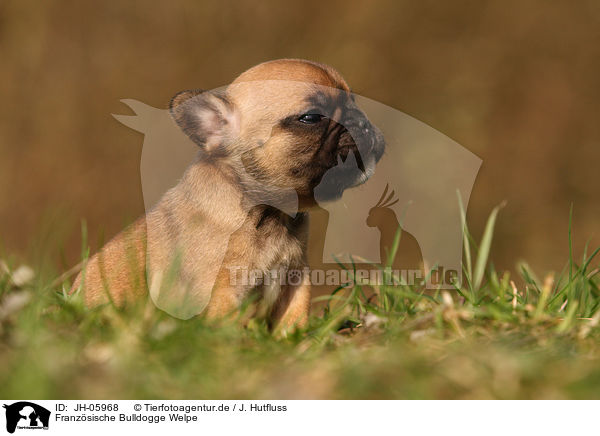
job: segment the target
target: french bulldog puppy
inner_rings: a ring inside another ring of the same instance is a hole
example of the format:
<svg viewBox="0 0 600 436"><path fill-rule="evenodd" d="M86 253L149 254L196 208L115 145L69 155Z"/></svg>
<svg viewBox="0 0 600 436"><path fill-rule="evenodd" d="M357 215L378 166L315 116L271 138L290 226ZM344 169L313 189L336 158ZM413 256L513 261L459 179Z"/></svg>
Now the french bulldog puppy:
<svg viewBox="0 0 600 436"><path fill-rule="evenodd" d="M317 201L336 200L348 188L364 183L372 174L384 151L384 137L355 104L349 87L340 74L329 66L305 60L283 59L260 64L243 73L222 91L182 91L171 100L170 110L173 120L198 147L198 157L188 168L177 185L167 192L150 212L112 240L90 259L74 283L72 291L81 290L89 307L110 301L122 305L149 292L157 305L184 319L202 313L211 318L219 318L236 312L248 297L255 295L262 305L261 313L273 328L288 330L306 324L310 303L310 283L305 273L308 217L307 212ZM299 271L294 280L284 281L277 279L255 283L235 277L238 271L258 271L268 276L274 271Z"/></svg>

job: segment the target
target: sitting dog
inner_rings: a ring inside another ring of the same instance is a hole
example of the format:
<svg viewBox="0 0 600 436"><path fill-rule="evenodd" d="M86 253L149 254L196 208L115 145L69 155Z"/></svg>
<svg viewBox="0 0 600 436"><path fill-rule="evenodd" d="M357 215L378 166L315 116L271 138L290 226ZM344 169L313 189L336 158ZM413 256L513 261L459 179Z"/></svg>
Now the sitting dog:
<svg viewBox="0 0 600 436"><path fill-rule="evenodd" d="M258 296L271 326L287 329L306 324L310 302L310 284L306 273L293 283L250 283L232 280L232 270L303 271L306 264L307 210L319 200L336 200L348 188L364 183L372 173L384 150L384 139L354 102L350 89L340 74L329 66L304 60L284 59L260 64L245 72L222 91L182 91L170 103L171 118L198 147L198 157L188 168L177 185L167 192L151 211L113 239L91 258L74 283L72 291L81 289L88 307L112 301L119 306L148 292L161 308L173 303L184 310L173 310L184 319L202 312L211 319L234 313L251 293ZM349 158L356 165L345 165Z"/></svg>

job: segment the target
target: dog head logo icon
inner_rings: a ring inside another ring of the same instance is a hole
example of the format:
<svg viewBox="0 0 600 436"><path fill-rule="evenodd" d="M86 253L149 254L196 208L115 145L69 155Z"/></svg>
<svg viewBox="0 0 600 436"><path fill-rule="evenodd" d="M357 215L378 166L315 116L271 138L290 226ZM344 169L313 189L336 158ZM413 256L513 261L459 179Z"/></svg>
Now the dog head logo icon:
<svg viewBox="0 0 600 436"><path fill-rule="evenodd" d="M25 401L21 401L8 405L4 405L6 416L6 430L10 433L14 433L16 429L48 429L50 416L51 412L45 408L34 403Z"/></svg>

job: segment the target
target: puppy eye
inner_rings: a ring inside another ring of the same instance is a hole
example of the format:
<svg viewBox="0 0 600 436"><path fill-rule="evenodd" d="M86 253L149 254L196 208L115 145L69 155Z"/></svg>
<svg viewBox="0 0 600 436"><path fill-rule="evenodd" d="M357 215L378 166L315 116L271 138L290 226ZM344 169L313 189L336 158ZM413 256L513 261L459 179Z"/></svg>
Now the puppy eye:
<svg viewBox="0 0 600 436"><path fill-rule="evenodd" d="M323 116L319 114L313 113L306 113L308 114L303 114L298 120L303 123L308 124L314 124L320 122L323 118Z"/></svg>

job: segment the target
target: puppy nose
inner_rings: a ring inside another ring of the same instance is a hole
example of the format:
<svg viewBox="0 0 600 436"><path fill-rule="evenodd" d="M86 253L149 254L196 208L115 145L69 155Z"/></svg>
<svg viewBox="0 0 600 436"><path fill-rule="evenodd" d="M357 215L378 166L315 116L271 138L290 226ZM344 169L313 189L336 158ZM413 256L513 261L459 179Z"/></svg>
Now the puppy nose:
<svg viewBox="0 0 600 436"><path fill-rule="evenodd" d="M370 122L366 119L360 119L358 123L359 128L365 136L369 136L372 132L372 128Z"/></svg>

